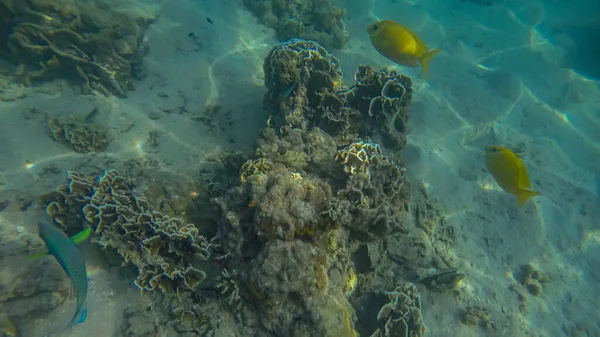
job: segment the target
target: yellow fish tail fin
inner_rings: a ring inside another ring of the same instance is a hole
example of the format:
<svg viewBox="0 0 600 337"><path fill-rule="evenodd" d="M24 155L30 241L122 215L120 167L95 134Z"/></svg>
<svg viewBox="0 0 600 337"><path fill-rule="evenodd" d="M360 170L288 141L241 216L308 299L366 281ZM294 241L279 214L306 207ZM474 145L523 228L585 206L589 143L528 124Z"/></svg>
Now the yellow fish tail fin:
<svg viewBox="0 0 600 337"><path fill-rule="evenodd" d="M429 51L421 56L419 59L421 66L425 79L427 79L428 75L428 69L429 63L433 57L437 55L442 49L438 48L435 49L430 51Z"/></svg>
<svg viewBox="0 0 600 337"><path fill-rule="evenodd" d="M529 198L539 195L542 195L542 193L536 191L530 190L521 190L518 197L519 199L518 198L519 207L522 207Z"/></svg>

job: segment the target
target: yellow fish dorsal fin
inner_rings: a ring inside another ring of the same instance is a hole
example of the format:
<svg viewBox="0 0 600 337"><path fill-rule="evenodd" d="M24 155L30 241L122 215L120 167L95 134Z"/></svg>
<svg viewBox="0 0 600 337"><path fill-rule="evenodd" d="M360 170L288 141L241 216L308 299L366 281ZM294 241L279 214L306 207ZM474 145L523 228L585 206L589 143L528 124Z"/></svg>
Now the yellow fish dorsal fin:
<svg viewBox="0 0 600 337"><path fill-rule="evenodd" d="M536 191L530 190L524 190L524 189L520 191L518 197L519 208L521 208L529 198L539 195L542 195L542 193Z"/></svg>
<svg viewBox="0 0 600 337"><path fill-rule="evenodd" d="M419 59L424 76L426 80L428 76L428 66L432 58L438 54L442 49L438 48L435 49L430 51L429 51L420 56Z"/></svg>

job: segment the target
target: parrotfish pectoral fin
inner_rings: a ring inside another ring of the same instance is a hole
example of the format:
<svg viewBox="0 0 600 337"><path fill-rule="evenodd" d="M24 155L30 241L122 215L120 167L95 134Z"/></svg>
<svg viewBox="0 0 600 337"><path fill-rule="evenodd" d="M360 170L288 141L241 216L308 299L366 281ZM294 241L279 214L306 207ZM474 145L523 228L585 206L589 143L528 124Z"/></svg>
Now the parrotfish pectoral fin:
<svg viewBox="0 0 600 337"><path fill-rule="evenodd" d="M72 236L70 239L73 244L78 244L84 241L89 237L91 232L91 228L88 228Z"/></svg>
<svg viewBox="0 0 600 337"><path fill-rule="evenodd" d="M428 67L430 62L432 58L436 56L442 49L438 48L435 49L430 51L429 51L421 56L419 59L424 76L426 80L428 76Z"/></svg>
<svg viewBox="0 0 600 337"><path fill-rule="evenodd" d="M530 190L521 190L518 197L519 197L518 201L519 205L519 208L521 208L529 198L539 195L542 195L542 193L536 191Z"/></svg>
<svg viewBox="0 0 600 337"><path fill-rule="evenodd" d="M38 253L27 256L32 259L36 259L44 257L48 255L50 253L47 251L43 251Z"/></svg>
<svg viewBox="0 0 600 337"><path fill-rule="evenodd" d="M79 313L76 313L71 322L69 323L69 327L72 327L78 324L82 323L86 320L87 316L87 307L88 306L84 305Z"/></svg>

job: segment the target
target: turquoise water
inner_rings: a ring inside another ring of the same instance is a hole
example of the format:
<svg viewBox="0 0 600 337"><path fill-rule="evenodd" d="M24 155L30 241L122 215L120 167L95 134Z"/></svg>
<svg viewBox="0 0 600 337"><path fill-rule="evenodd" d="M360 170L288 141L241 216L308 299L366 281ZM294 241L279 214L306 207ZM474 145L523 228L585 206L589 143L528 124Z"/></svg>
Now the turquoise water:
<svg viewBox="0 0 600 337"><path fill-rule="evenodd" d="M415 336L599 336L600 190L600 3L596 1L460 1L340 1L202 1L30 0L19 2L0 0L0 205L0 336L403 336L406 330ZM74 327L67 327L77 306L71 280L54 257L30 258L46 249L35 224L41 220L52 222L69 236L91 227L91 238L77 244L87 263L87 319ZM414 38L382 41L396 46L412 44L441 52L431 59L426 79L417 53L397 64L374 47L366 27L381 20L391 20L407 28ZM541 192L521 207L497 174L513 171L512 184L528 173L530 189ZM520 159L486 166L486 145L507 147Z"/></svg>

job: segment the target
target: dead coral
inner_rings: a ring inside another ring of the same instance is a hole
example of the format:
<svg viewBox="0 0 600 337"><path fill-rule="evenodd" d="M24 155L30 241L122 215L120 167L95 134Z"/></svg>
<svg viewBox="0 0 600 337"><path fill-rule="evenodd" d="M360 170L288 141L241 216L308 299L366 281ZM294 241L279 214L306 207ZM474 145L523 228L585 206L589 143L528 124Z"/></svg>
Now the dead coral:
<svg viewBox="0 0 600 337"><path fill-rule="evenodd" d="M108 144L108 139L105 131L102 131L98 124L91 124L83 122L78 119L73 117L70 117L63 121L53 118L49 120L48 125L51 134L55 141L68 145L74 150L81 153L94 152L102 152Z"/></svg>
<svg viewBox="0 0 600 337"><path fill-rule="evenodd" d="M301 1L295 0L291 1L277 0L244 0L245 6L258 17L261 23L274 29L278 39L282 41L297 37L308 40L315 40L328 48L340 49L347 43L348 38L345 24L343 20L345 15L345 10L338 5L335 1L329 0L307 0Z"/></svg>
<svg viewBox="0 0 600 337"><path fill-rule="evenodd" d="M53 1L49 0L30 0L18 1L0 0L0 25L5 32L9 32L5 41L0 40L3 46L6 45L8 53L4 55L10 60L20 64L20 71L18 75L25 84L38 80L44 80L61 77L78 80L81 84L84 94L94 90L107 95L112 94L123 96L132 88L132 78L140 74L142 58L148 51L143 38L144 31L155 18L135 16L112 10L107 6L97 2L78 2L70 0Z"/></svg>
<svg viewBox="0 0 600 337"><path fill-rule="evenodd" d="M392 291L387 293L390 301L381 308L377 316L377 321L384 325L374 332L370 337L420 337L424 336L426 329L422 319L420 295L415 285L411 283L406 283L405 285L397 287Z"/></svg>
<svg viewBox="0 0 600 337"><path fill-rule="evenodd" d="M153 206L144 199L133 194L133 188L136 184L135 180L120 175L114 170L109 170L98 176L84 176L72 171L68 173L69 181L57 190L61 196L47 206L47 212L59 223L64 223L73 209L77 209L99 236L98 243L105 248L116 251L126 262L138 267L138 276L135 283L140 289L150 291L159 289L165 292L176 292L193 289L206 277L205 273L197 268L198 264L210 257L210 244L203 236L199 235L198 230L193 224L189 224L180 218L167 216L155 210Z"/></svg>

